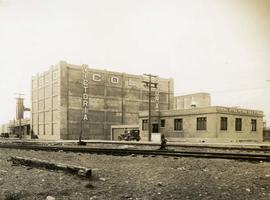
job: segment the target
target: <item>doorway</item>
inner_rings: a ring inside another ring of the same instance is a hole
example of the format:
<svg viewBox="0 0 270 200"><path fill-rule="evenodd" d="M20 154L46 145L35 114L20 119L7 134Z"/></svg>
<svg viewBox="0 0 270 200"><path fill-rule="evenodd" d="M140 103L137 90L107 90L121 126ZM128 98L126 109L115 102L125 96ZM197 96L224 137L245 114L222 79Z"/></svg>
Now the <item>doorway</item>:
<svg viewBox="0 0 270 200"><path fill-rule="evenodd" d="M158 133L159 131L159 127L158 123L153 123L152 126L152 133Z"/></svg>

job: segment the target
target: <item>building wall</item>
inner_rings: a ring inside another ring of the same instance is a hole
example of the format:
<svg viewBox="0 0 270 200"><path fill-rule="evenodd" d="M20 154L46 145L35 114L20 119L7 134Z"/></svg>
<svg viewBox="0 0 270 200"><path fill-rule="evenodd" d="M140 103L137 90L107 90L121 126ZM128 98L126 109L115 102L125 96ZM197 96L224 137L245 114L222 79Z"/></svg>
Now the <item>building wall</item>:
<svg viewBox="0 0 270 200"><path fill-rule="evenodd" d="M207 107L211 106L211 98L210 94L206 93L197 93L193 94L180 96L175 96L174 99L174 110L184 109L188 109L194 107Z"/></svg>
<svg viewBox="0 0 270 200"><path fill-rule="evenodd" d="M200 141L214 141L227 142L250 141L262 141L263 115L261 111L242 109L238 109L225 107L216 107L212 106L214 107L197 108L181 110L176 110L156 112L151 113L153 117L152 122L155 123L159 123L159 132L162 133L172 141L174 140L179 141L183 140ZM140 129L144 139L147 139L148 130L142 130L142 119L148 119L148 112L140 112ZM197 117L207 117L206 130L197 130ZM174 119L178 118L183 119L183 130L179 131L174 131ZM225 131L220 130L220 117L227 117L228 120L227 125L227 130ZM235 129L235 118L242 118L242 131L236 131ZM251 126L251 119L256 119L257 125L256 131L252 131ZM165 128L160 127L160 120L165 119Z"/></svg>
<svg viewBox="0 0 270 200"><path fill-rule="evenodd" d="M258 141L262 141L263 133L262 135L263 129L263 119L262 117L252 116L225 114L217 114L217 134L220 139L235 141L253 141L251 140ZM223 117L227 117L228 119L228 130L225 131L220 129L220 118ZM235 119L238 118L242 118L242 131L235 131ZM256 119L257 125L257 127L256 131L252 131L251 126L251 121L252 119Z"/></svg>
<svg viewBox="0 0 270 200"><path fill-rule="evenodd" d="M31 83L32 90L31 97L32 101L31 110L31 127L35 135L42 139L60 139L60 75L60 71L58 66L52 67L47 71L36 75L32 77L32 85Z"/></svg>
<svg viewBox="0 0 270 200"><path fill-rule="evenodd" d="M145 78L141 76L95 69L87 68L87 74L88 86L87 93L89 96L89 105L87 109L88 120L82 122L83 114L82 98L83 90L83 70L82 66L76 65L72 65L62 61L55 67L53 67L48 71L33 77L32 84L32 124L34 132L38 134L39 138L54 139L78 139L81 133L83 139L110 139L110 131L111 125L132 124L138 123L138 112L144 110L148 110L148 88L144 86L142 82ZM159 110L173 109L173 79L167 79L159 78ZM118 83L112 83L112 77L118 79ZM44 80L46 76L49 81L44 86ZM59 74L56 79L53 79L53 73ZM44 108L45 101L49 102L48 107ZM98 81L93 80L93 76L98 76ZM155 109L155 102L153 102L152 109ZM37 107L38 103L44 106ZM153 96L156 90L153 89ZM54 93L51 91L55 88Z"/></svg>

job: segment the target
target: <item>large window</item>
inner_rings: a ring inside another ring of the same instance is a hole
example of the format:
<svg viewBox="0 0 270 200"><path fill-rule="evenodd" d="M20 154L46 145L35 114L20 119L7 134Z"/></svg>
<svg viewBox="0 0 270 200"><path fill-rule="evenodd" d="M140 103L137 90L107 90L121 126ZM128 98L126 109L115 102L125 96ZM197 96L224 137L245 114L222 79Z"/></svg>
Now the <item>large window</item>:
<svg viewBox="0 0 270 200"><path fill-rule="evenodd" d="M142 120L142 130L148 130L148 120Z"/></svg>
<svg viewBox="0 0 270 200"><path fill-rule="evenodd" d="M207 128L207 118L205 117L198 117L197 120L197 130L206 130Z"/></svg>
<svg viewBox="0 0 270 200"><path fill-rule="evenodd" d="M238 131L242 131L242 119L240 118L236 118L235 121L235 130Z"/></svg>
<svg viewBox="0 0 270 200"><path fill-rule="evenodd" d="M160 122L160 127L163 128L165 127L165 119L161 119Z"/></svg>
<svg viewBox="0 0 270 200"><path fill-rule="evenodd" d="M220 120L220 130L227 130L227 117L221 117Z"/></svg>
<svg viewBox="0 0 270 200"><path fill-rule="evenodd" d="M256 119L251 119L251 129L252 131L256 131L257 127L257 124Z"/></svg>
<svg viewBox="0 0 270 200"><path fill-rule="evenodd" d="M177 118L179 119L174 119L174 130L179 131L183 130L183 119L181 118Z"/></svg>

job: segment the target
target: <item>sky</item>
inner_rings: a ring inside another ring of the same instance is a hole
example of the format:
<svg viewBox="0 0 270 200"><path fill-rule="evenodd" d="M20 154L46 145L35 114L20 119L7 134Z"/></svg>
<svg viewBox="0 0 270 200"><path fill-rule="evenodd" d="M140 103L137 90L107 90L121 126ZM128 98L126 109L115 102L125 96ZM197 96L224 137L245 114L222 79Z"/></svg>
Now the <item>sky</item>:
<svg viewBox="0 0 270 200"><path fill-rule="evenodd" d="M270 80L270 56L270 0L264 0L102 0L0 0L0 112L0 124L15 118L16 108L15 93L24 93L26 107L31 107L31 76L48 69L62 60L72 64L87 64L91 68L104 69L135 74L151 73L166 78L174 78L175 95L182 95L199 92L207 92L211 94L212 100L212 105L229 106L237 106L241 108L264 110L265 119L270 127Z"/></svg>

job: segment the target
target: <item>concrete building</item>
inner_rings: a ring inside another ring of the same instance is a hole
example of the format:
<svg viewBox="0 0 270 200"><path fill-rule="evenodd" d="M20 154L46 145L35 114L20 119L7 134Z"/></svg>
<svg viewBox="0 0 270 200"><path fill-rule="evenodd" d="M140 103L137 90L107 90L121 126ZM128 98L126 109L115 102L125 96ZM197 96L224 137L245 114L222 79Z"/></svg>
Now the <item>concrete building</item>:
<svg viewBox="0 0 270 200"><path fill-rule="evenodd" d="M178 110L156 111L152 113L152 133L163 133L170 141L174 141L215 142L228 142L251 141L262 141L263 131L263 112L261 111L227 107L211 106L212 107L196 108ZM141 112L139 116L140 120L140 129L144 140L147 140L148 132L148 112Z"/></svg>
<svg viewBox="0 0 270 200"><path fill-rule="evenodd" d="M134 75L109 71L105 70L91 69L84 65L82 66L69 64L62 61L57 66L53 66L48 71L32 76L32 111L31 124L33 131L39 138L50 139L78 139L81 134L83 139L110 139L111 135L110 131L112 125L123 125L121 124L131 125L139 123L139 111L148 110L148 88L141 82L149 77L138 75ZM154 81L158 83L158 88L153 90L152 95L156 96L153 101L153 110L169 110L173 108L174 87L173 79L158 78Z"/></svg>
<svg viewBox="0 0 270 200"><path fill-rule="evenodd" d="M174 110L187 109L197 107L206 107L211 106L211 97L209 93L194 93L196 94L192 94L180 96L175 96L174 99Z"/></svg>

